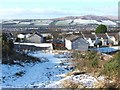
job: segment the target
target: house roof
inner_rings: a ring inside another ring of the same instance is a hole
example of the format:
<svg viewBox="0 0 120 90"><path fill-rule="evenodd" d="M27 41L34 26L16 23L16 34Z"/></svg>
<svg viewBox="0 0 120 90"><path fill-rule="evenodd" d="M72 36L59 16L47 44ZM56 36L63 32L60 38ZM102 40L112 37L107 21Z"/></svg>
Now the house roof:
<svg viewBox="0 0 120 90"><path fill-rule="evenodd" d="M79 36L77 35L72 35L74 34L67 36L66 39L72 41L73 41L79 38Z"/></svg>
<svg viewBox="0 0 120 90"><path fill-rule="evenodd" d="M83 33L86 38L90 38L94 40L95 39L95 35L92 34L91 33L85 34L87 33ZM100 33L98 34L96 34L97 37L107 39L107 38L106 34ZM109 36L114 36L117 40L118 38L118 34L116 33L108 33Z"/></svg>
<svg viewBox="0 0 120 90"><path fill-rule="evenodd" d="M118 33L108 33L109 36L114 36L117 41L119 38L119 37ZM107 39L107 36L106 37Z"/></svg>
<svg viewBox="0 0 120 90"><path fill-rule="evenodd" d="M85 38L91 38L93 41L95 38L95 36L91 34L84 34Z"/></svg>
<svg viewBox="0 0 120 90"><path fill-rule="evenodd" d="M26 34L27 36L27 38L29 38L33 36L38 35L39 37L43 37L42 36L40 33L34 32L36 33L30 33Z"/></svg>
<svg viewBox="0 0 120 90"><path fill-rule="evenodd" d="M106 34L102 34L100 33L95 35L97 35L97 37L107 39L107 38Z"/></svg>

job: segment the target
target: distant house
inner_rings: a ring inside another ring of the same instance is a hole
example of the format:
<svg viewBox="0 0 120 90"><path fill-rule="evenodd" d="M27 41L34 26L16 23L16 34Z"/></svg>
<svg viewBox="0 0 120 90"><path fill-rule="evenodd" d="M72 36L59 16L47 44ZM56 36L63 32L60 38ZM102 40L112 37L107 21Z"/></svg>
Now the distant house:
<svg viewBox="0 0 120 90"><path fill-rule="evenodd" d="M118 37L118 33L106 33L108 46L110 44L114 45L118 45L118 40L119 42ZM113 43L110 43L111 42Z"/></svg>
<svg viewBox="0 0 120 90"><path fill-rule="evenodd" d="M96 34L97 36L100 40L101 42L102 40L102 46L107 46L108 39L106 35L102 33L98 33L100 34Z"/></svg>
<svg viewBox="0 0 120 90"><path fill-rule="evenodd" d="M36 32L29 32L31 33L26 33L18 34L18 36L22 37L22 41L21 38L19 41L15 42L14 43L16 50L28 50L26 51L31 50L33 51L36 50L34 51L39 50L52 50L53 48L52 43L43 43L44 40L42 39L44 39L42 35L40 33Z"/></svg>
<svg viewBox="0 0 120 90"><path fill-rule="evenodd" d="M87 33L89 34L85 33L82 33L81 31L81 34L84 40L85 40L89 43L89 47L94 47L94 43L96 39L94 35Z"/></svg>
<svg viewBox="0 0 120 90"><path fill-rule="evenodd" d="M79 50L84 51L88 50L89 43L87 42L85 42L87 41L83 39L82 36L74 35L69 35L71 36L67 36L65 39L65 47L69 50Z"/></svg>
<svg viewBox="0 0 120 90"><path fill-rule="evenodd" d="M100 41L102 46L106 46L112 44L113 45L117 45L118 43L118 34L116 33L107 33L109 34L105 33L107 34L102 33L96 34L90 33L92 34L85 34L86 38L88 38L89 37L92 41L94 44L95 46L96 42L97 44L99 40ZM94 36L93 37L93 35L94 35Z"/></svg>
<svg viewBox="0 0 120 90"><path fill-rule="evenodd" d="M42 32L41 36L43 37L44 41L42 42L47 43L51 43L53 40L53 35L50 33L45 33L43 34Z"/></svg>
<svg viewBox="0 0 120 90"><path fill-rule="evenodd" d="M26 34L25 37L25 42L32 43L42 43L43 42L43 38L42 35L41 35L37 33L31 33L33 34L29 33L31 34Z"/></svg>

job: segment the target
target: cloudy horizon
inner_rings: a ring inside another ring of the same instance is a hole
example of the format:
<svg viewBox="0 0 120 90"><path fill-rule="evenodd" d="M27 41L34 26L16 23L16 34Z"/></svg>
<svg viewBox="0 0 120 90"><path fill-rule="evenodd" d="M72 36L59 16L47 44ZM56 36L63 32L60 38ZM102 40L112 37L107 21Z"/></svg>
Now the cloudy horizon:
<svg viewBox="0 0 120 90"><path fill-rule="evenodd" d="M49 2L46 0L41 1L37 0L36 1L32 0L19 0L21 1L15 0L9 1L5 0L1 0L0 7L0 18L3 19L22 19L28 18L39 19L43 18L45 19L52 18L56 18L70 16L77 16L90 15L107 16L118 16L118 0L109 0L99 1L91 0L91 2L86 0L82 1L76 0L59 0L61 1L50 0Z"/></svg>

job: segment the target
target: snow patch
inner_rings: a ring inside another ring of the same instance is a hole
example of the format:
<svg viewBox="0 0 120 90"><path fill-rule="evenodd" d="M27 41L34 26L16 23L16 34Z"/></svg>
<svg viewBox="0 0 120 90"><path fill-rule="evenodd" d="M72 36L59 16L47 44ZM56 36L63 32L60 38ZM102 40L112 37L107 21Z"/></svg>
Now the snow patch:
<svg viewBox="0 0 120 90"><path fill-rule="evenodd" d="M43 61L46 61L44 62L37 62L33 64L34 63L27 63L21 64L24 66L16 65L7 65L3 64L2 67L2 74L3 72L2 76L3 78L2 87L5 88L40 88L47 87L45 86L53 83L62 79L64 74L68 73L70 70L71 69L66 69L68 64L60 64L64 62L64 60L69 59L67 58L58 58L54 56L57 54L51 53L46 53L39 51L37 52L32 52L27 54L38 58L39 58ZM21 72L24 72L24 74L19 73Z"/></svg>

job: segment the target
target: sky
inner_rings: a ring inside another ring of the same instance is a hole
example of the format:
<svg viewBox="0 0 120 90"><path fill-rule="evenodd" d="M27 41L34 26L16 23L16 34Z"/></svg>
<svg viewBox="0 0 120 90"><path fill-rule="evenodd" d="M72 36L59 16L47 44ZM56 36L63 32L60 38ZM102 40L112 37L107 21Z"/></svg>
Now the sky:
<svg viewBox="0 0 120 90"><path fill-rule="evenodd" d="M35 19L43 19L54 18L70 16L74 16L89 15L109 16L117 16L118 14L118 4L119 0L98 0L100 1L94 0L0 0L0 19L30 19L28 18Z"/></svg>

